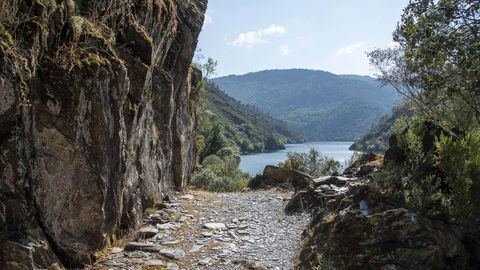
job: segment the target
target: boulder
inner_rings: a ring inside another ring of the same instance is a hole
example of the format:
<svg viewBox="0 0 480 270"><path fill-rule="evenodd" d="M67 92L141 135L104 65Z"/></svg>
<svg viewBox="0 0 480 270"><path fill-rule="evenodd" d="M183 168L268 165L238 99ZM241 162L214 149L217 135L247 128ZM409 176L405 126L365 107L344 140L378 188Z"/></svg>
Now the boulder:
<svg viewBox="0 0 480 270"><path fill-rule="evenodd" d="M383 163L384 158L383 155L374 154L369 152L368 154L364 154L354 162L351 166L344 170L343 176L350 177L366 177L370 175L380 167Z"/></svg>
<svg viewBox="0 0 480 270"><path fill-rule="evenodd" d="M134 237L138 240L139 239L146 239L151 238L158 234L159 232L159 230L155 227L151 226L147 226L139 229L136 233L136 237Z"/></svg>
<svg viewBox="0 0 480 270"><path fill-rule="evenodd" d="M358 209L347 209L337 212L318 213L322 216L317 218L317 222L310 230L310 234L302 248L297 269L312 269L316 267L326 267L325 269L439 269L465 269L467 257L462 244L446 226L417 215L410 211L400 208L383 211L367 216Z"/></svg>
<svg viewBox="0 0 480 270"><path fill-rule="evenodd" d="M265 167L262 175L258 175L249 181L248 186L253 189L270 188L275 187L287 189L301 190L308 189L313 189L314 182L312 177L307 174L294 170L287 169L269 165Z"/></svg>

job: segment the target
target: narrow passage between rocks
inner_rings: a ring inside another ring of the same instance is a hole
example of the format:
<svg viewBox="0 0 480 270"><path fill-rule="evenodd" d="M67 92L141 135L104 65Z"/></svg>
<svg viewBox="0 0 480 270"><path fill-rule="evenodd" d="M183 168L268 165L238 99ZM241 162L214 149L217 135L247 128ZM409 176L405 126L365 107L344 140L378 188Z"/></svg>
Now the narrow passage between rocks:
<svg viewBox="0 0 480 270"><path fill-rule="evenodd" d="M97 262L91 269L247 269L292 269L301 241L301 235L309 220L306 214L289 216L284 213L284 207L293 193L275 190L264 190L238 193L211 193L200 191L191 191L186 194L179 194L168 203L157 205L157 209L152 209L144 221L144 225L131 239L116 247L112 248L107 256Z"/></svg>

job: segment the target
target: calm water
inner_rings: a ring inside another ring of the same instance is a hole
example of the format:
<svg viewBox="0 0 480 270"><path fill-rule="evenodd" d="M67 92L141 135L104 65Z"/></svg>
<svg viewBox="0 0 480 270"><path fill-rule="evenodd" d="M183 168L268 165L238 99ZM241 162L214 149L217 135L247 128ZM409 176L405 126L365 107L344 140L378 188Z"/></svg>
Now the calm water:
<svg viewBox="0 0 480 270"><path fill-rule="evenodd" d="M266 165L278 165L279 162L286 160L288 152L293 152L306 153L312 148L316 148L321 154L339 161L341 165L353 155L353 151L347 150L352 144L352 142L308 142L301 144L290 144L286 145L286 149L270 153L265 153L246 155L241 155L240 169L249 173L254 176L258 173L261 173Z"/></svg>

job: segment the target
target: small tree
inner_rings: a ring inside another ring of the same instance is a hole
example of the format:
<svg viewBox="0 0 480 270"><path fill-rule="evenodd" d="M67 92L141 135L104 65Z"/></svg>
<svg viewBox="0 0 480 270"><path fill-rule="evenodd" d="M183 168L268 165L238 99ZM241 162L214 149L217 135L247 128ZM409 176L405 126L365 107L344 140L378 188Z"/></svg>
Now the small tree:
<svg viewBox="0 0 480 270"><path fill-rule="evenodd" d="M324 175L330 175L338 171L340 164L339 162L331 158L325 157L327 156L322 156L320 152L314 148L311 148L308 153L301 153L291 152L287 154L287 160L283 162L279 163L279 167L300 171L308 174L314 177L318 177Z"/></svg>
<svg viewBox="0 0 480 270"><path fill-rule="evenodd" d="M480 59L479 55L480 47L480 0L412 0L406 8L393 37L398 46L393 48L375 50L369 54L373 66L377 69L380 80L395 87L399 93L413 101L419 111L429 119L448 129L458 129L464 132L479 126L480 122L480 79L479 75Z"/></svg>

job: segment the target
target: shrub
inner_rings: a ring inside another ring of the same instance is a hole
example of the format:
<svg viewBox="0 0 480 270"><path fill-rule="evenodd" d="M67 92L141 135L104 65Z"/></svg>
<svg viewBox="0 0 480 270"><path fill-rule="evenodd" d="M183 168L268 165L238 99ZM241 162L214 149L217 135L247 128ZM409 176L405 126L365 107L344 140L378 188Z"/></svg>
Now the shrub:
<svg viewBox="0 0 480 270"><path fill-rule="evenodd" d="M191 184L197 187L208 191L217 192L232 192L239 191L247 187L247 184L250 177L248 174L239 170L240 155L238 149L231 147L224 147L217 151L217 155L210 155L204 158L202 162L203 168L193 176Z"/></svg>
<svg viewBox="0 0 480 270"><path fill-rule="evenodd" d="M215 170L210 167L207 167L198 172L193 176L191 184L196 187L205 190L215 192L232 192L239 191L247 187L248 179L248 174L243 173L239 171L238 172L234 172L230 175L219 175L218 170Z"/></svg>
<svg viewBox="0 0 480 270"><path fill-rule="evenodd" d="M448 136L441 136L435 144L436 154L435 161L445 178L445 185L441 190L448 191L438 194L441 200L441 204L450 215L457 220L462 221L469 221L478 216L479 212L480 194L480 131L478 130L468 134L463 138L458 140Z"/></svg>
<svg viewBox="0 0 480 270"><path fill-rule="evenodd" d="M388 162L385 166L374 175L375 182L394 197L400 199L409 207L445 221L463 225L473 224L472 219L478 216L480 174L480 134L478 130L467 134L462 138L458 138L420 118L414 118L403 132L397 134L398 140L397 145L405 155L405 160Z"/></svg>
<svg viewBox="0 0 480 270"><path fill-rule="evenodd" d="M236 147L224 147L222 148L216 152L216 155L222 159L223 160L227 162L230 160L236 164L236 166L238 166L241 160L239 149Z"/></svg>
<svg viewBox="0 0 480 270"><path fill-rule="evenodd" d="M338 171L340 163L334 159L323 156L315 148L311 148L308 153L301 153L291 152L287 154L287 159L283 162L279 163L279 167L288 169L297 170L308 174L314 177L318 177L324 175L330 175Z"/></svg>
<svg viewBox="0 0 480 270"><path fill-rule="evenodd" d="M215 155L210 155L206 157L205 157L203 161L202 162L202 166L214 166L221 165L225 162L221 158Z"/></svg>

